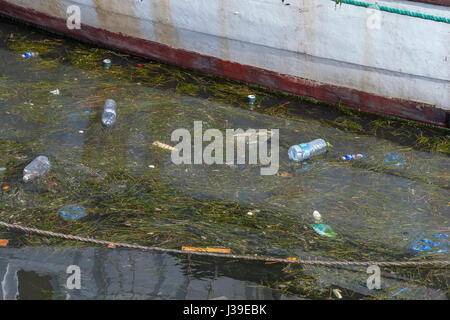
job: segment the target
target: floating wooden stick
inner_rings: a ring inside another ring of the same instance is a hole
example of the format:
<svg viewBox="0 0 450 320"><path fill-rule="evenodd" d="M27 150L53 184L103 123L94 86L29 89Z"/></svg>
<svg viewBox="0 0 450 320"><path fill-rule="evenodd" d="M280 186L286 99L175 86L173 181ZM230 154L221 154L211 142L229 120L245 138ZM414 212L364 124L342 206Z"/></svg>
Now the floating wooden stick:
<svg viewBox="0 0 450 320"><path fill-rule="evenodd" d="M154 141L156 142L153 142L153 145L157 146L164 149L172 151L175 150L177 150L177 148L171 146L158 141Z"/></svg>
<svg viewBox="0 0 450 320"><path fill-rule="evenodd" d="M205 247L207 248L192 247L182 246L182 250L185 251L203 252L222 253L231 253L230 249L222 248L213 248Z"/></svg>

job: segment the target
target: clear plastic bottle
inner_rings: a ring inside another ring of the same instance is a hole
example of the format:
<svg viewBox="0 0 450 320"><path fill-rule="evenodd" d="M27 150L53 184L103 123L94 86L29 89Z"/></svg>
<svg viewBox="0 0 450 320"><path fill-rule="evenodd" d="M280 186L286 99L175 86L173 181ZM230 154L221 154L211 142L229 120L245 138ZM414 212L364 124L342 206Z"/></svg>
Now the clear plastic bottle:
<svg viewBox="0 0 450 320"><path fill-rule="evenodd" d="M105 126L109 127L113 125L115 123L116 119L116 103L113 99L109 99L105 101L104 106L102 117L102 122Z"/></svg>
<svg viewBox="0 0 450 320"><path fill-rule="evenodd" d="M39 156L36 158L29 164L24 168L24 173L23 178L24 182L28 182L43 175L49 171L50 167L50 163L47 157L45 156Z"/></svg>
<svg viewBox="0 0 450 320"><path fill-rule="evenodd" d="M296 145L290 147L288 151L289 159L298 162L304 161L314 155L317 155L326 152L331 145L323 139L316 139L307 143L303 143Z"/></svg>

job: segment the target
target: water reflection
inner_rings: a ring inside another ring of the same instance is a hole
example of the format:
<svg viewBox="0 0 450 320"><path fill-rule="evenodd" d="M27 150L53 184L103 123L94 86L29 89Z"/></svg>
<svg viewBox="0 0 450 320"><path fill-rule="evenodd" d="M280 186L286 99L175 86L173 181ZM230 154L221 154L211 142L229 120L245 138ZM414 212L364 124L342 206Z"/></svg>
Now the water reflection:
<svg viewBox="0 0 450 320"><path fill-rule="evenodd" d="M245 273L237 277L230 277L230 274L238 274L239 264L230 264L226 267L221 266L220 262L214 261L200 263L184 258L178 258L167 254L151 253L134 250L91 248L77 248L27 247L19 249L0 249L0 272L1 286L0 295L4 300L25 299L212 299L216 298L239 299L293 299L295 296L287 296L264 286L263 282L280 274L277 268L266 268L254 265L253 276ZM81 271L81 290L66 288L67 279L71 274L65 273L69 265L78 265Z"/></svg>

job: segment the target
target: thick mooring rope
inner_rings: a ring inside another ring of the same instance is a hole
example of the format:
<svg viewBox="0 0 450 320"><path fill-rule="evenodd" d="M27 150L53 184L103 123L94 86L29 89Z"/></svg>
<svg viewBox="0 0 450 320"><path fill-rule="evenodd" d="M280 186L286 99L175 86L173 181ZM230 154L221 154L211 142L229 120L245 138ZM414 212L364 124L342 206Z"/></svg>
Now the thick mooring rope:
<svg viewBox="0 0 450 320"><path fill-rule="evenodd" d="M172 249L149 246L144 246L135 244L121 243L114 242L70 235L21 226L21 225L5 223L0 221L0 226L2 226L10 229L14 229L46 236L97 244L109 246L113 245L117 247L122 247L149 251L153 251L182 254L188 254L200 256L218 257L223 258L249 260L267 262L294 263L304 265L338 266L367 266L371 265L384 266L399 266L397 267L414 266L441 265L448 266L450 265L450 261L439 260L419 261L333 261L290 259L272 258L256 256L242 255L225 254L206 252L188 251L177 249Z"/></svg>
<svg viewBox="0 0 450 320"><path fill-rule="evenodd" d="M369 8L396 14L404 15L412 17L424 19L439 22L450 23L450 19L448 18L419 13L406 10L404 10L383 6L377 4L373 4L359 1L351 0L330 0L338 4L343 3L358 6Z"/></svg>

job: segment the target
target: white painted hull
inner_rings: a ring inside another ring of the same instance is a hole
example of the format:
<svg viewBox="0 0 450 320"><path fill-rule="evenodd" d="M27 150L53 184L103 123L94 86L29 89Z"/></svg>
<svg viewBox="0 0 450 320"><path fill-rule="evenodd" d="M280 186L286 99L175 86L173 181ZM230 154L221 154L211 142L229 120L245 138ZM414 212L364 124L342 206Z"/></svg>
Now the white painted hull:
<svg viewBox="0 0 450 320"><path fill-rule="evenodd" d="M429 105L445 111L450 110L450 24L379 11L369 11L365 8L345 4L337 5L332 1L282 0L32 0L4 0L56 18L67 19L67 6L78 5L81 9L82 28L86 26L165 45L169 47L285 75L387 98ZM450 8L405 1L385 0L377 4L442 17L450 18ZM379 30L373 22L374 14L379 14ZM194 61L190 67L196 69ZM270 79L266 81L270 88Z"/></svg>

